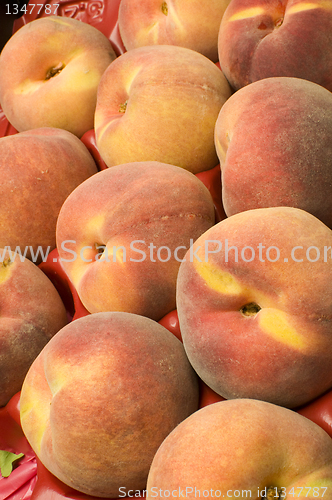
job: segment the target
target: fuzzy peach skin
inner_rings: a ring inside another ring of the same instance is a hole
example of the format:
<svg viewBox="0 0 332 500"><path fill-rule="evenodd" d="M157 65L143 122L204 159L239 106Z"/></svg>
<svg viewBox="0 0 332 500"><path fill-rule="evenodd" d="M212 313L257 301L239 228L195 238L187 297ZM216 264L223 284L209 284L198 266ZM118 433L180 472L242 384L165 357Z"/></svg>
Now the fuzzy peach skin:
<svg viewBox="0 0 332 500"><path fill-rule="evenodd" d="M162 443L153 460L147 482L148 497L163 498L170 492L179 497L180 490L185 498L195 499L200 496L206 498L252 499L257 500L265 498L275 499L294 498L308 499L321 498L332 499L332 441L328 434L315 423L291 410L267 402L251 399L238 399L214 403L197 411L177 426Z"/></svg>
<svg viewBox="0 0 332 500"><path fill-rule="evenodd" d="M33 449L45 467L63 482L81 492L98 497L118 498L120 487L141 489L145 487L149 468L157 448L174 427L198 409L198 380L188 361L181 342L165 328L152 320L134 314L117 312L91 314L72 322L57 333L42 351L29 370L21 391L20 410L22 428Z"/></svg>
<svg viewBox="0 0 332 500"><path fill-rule="evenodd" d="M61 264L75 288L85 308L91 313L106 311L124 311L148 316L157 321L175 308L176 279L179 265L191 243L214 224L214 205L209 191L195 175L179 167L157 162L135 162L117 166L101 171L77 187L65 201L60 211L57 223L56 240Z"/></svg>
<svg viewBox="0 0 332 500"><path fill-rule="evenodd" d="M246 210L274 206L293 206L310 212L332 228L332 200L330 195L332 187L332 93L321 86L303 79L284 77L275 77L257 81L239 90L231 96L220 111L215 128L215 142L220 164L222 179L222 201L227 216Z"/></svg>
<svg viewBox="0 0 332 500"><path fill-rule="evenodd" d="M46 276L37 266L27 259L16 258L7 250L0 248L0 301L1 305L0 332L0 407L5 406L11 398L20 390L29 367L46 344L58 331L68 323L65 307L57 291L50 280Z"/></svg>
<svg viewBox="0 0 332 500"><path fill-rule="evenodd" d="M203 2L199 0L193 0L189 3L185 0L166 1L154 0L147 0L143 2L137 2L137 0L121 0L119 7L118 21L120 34L127 51L138 47L150 45L175 45L189 48L203 54L214 62L218 62L218 36L221 20L226 8L231 0L211 0Z"/></svg>
<svg viewBox="0 0 332 500"><path fill-rule="evenodd" d="M0 208L0 247L10 246L13 251L18 247L22 254L39 263L56 245L55 231L58 214L63 203L67 197L79 184L98 171L95 162L86 147L76 136L65 130L45 127L0 138L0 171L1 175L0 194L1 201Z"/></svg>
<svg viewBox="0 0 332 500"><path fill-rule="evenodd" d="M290 207L272 207L245 211L225 219L211 228L198 238L180 266L177 284L177 308L182 339L190 362L203 381L216 392L227 399L245 397L264 400L292 408L310 401L321 394L332 386L331 364L332 360L332 292L330 284L332 279L332 231L318 219L303 210Z"/></svg>
<svg viewBox="0 0 332 500"><path fill-rule="evenodd" d="M231 94L230 88L220 69L210 60L198 52L183 47L167 45L155 45L133 49L121 55L111 63L102 76L98 89L95 122L96 143L102 157L108 167L135 161L157 161L175 165L196 173L208 170L216 166L218 161L214 143L214 125L221 107Z"/></svg>
<svg viewBox="0 0 332 500"><path fill-rule="evenodd" d="M8 120L19 132L46 126L65 129L80 137L88 130L93 129L98 84L103 73L108 66L116 57L110 41L97 28L72 18L53 16L47 16L29 22L13 34L1 52L0 65L0 103Z"/></svg>
<svg viewBox="0 0 332 500"><path fill-rule="evenodd" d="M332 56L329 49L332 43L332 3L326 0L232 0L226 10L221 21L218 39L218 50L220 66L233 89L237 90L255 81L269 77L282 76L303 78L321 85L332 91Z"/></svg>

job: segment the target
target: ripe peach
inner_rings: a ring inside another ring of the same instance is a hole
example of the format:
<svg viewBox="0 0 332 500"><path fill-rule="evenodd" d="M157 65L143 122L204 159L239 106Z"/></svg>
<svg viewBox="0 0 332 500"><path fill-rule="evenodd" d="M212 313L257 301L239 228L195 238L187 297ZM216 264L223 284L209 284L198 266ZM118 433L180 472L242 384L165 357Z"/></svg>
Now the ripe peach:
<svg viewBox="0 0 332 500"><path fill-rule="evenodd" d="M310 212L332 228L332 199L330 195L332 184L332 94L320 85L298 78L276 77L258 81L239 90L231 96L222 108L216 121L215 134L216 149L219 156L222 179L222 200L225 211L228 216L245 210L275 206L291 206Z"/></svg>
<svg viewBox="0 0 332 500"><path fill-rule="evenodd" d="M5 406L12 397L20 390L24 379L29 368L34 360L46 344L52 337L59 330L67 324L66 309L57 291L52 283L38 267L27 259L20 259L4 249L0 249L0 298L1 308L0 331L0 407Z"/></svg>
<svg viewBox="0 0 332 500"><path fill-rule="evenodd" d="M0 65L0 102L7 119L19 132L42 127L53 127L65 129L80 137L88 130L93 128L98 84L103 73L108 66L116 57L110 41L96 28L72 18L55 16L46 16L32 21L23 26L12 35L1 52Z"/></svg>
<svg viewBox="0 0 332 500"><path fill-rule="evenodd" d="M89 177L97 172L96 164L85 146L76 136L65 130L45 127L0 138L0 166L1 178L0 195L1 199L0 212L0 247L4 248L10 246L13 252L16 247L24 255L38 263L55 247L56 222L60 208L65 200L72 190Z"/></svg>
<svg viewBox="0 0 332 500"><path fill-rule="evenodd" d="M330 284L332 279L332 231L318 219L305 211L290 207L273 207L245 211L229 217L215 225L198 238L180 266L177 284L177 308L182 339L190 362L202 380L217 393L226 399L245 398L261 399L283 406L294 408L310 401L332 387L332 375L330 367L332 360L332 293Z"/></svg>
<svg viewBox="0 0 332 500"><path fill-rule="evenodd" d="M195 175L177 166L155 162L133 162L102 170L85 181L70 194L62 206L57 223L57 247L61 264L75 288L85 308L91 313L106 311L124 311L143 315L158 321L175 308L176 280L180 262L192 242L215 223L214 205L210 192Z"/></svg>
<svg viewBox="0 0 332 500"><path fill-rule="evenodd" d="M220 69L210 60L201 54L188 48L166 45L156 45L133 49L121 55L111 63L102 76L98 89L95 122L96 143L102 158L108 167L136 161L157 161L178 166L196 173L214 168L218 163L214 142L214 132L215 122L222 106L231 94L230 88Z"/></svg>
<svg viewBox="0 0 332 500"><path fill-rule="evenodd" d="M49 471L66 484L83 493L104 498L118 498L120 487L143 489L154 454L165 437L182 421L198 409L198 380L185 354L182 343L168 330L153 320L129 313L111 312L93 314L73 321L57 333L45 347L32 365L23 384L20 403L22 428L36 455Z"/></svg>
<svg viewBox="0 0 332 500"><path fill-rule="evenodd" d="M151 466L147 483L148 498L183 497L191 499L198 498L262 499L307 498L332 498L332 441L328 434L315 423L291 410L266 402L250 399L239 399L214 403L197 411L182 422L167 436L156 453Z"/></svg>
<svg viewBox="0 0 332 500"><path fill-rule="evenodd" d="M121 37L127 50L131 50L138 47L150 45L175 45L189 48L203 54L214 62L218 62L218 36L221 19L230 0L211 0L203 2L199 0L193 0L189 3L185 1L178 0L174 2L155 0L146 0L142 3L135 0L121 0L118 13L119 29Z"/></svg>
<svg viewBox="0 0 332 500"><path fill-rule="evenodd" d="M323 86L332 92L332 56L329 48L332 43L332 13L331 2L323 0L232 0L223 15L220 26L218 42L218 50L220 66L232 88L237 90L255 81L269 77L295 77L305 79Z"/></svg>

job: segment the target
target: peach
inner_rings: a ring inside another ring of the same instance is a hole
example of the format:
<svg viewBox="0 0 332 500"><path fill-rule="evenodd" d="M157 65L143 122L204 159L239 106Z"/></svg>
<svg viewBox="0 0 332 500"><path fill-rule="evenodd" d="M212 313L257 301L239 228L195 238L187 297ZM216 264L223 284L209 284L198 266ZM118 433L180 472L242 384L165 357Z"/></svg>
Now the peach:
<svg viewBox="0 0 332 500"><path fill-rule="evenodd" d="M9 122L20 132L41 127L53 127L65 129L80 137L88 130L93 129L98 84L103 73L108 66L116 57L110 41L96 28L72 18L53 16L47 16L32 21L23 26L11 36L1 52L0 65L0 101L4 112Z"/></svg>
<svg viewBox="0 0 332 500"><path fill-rule="evenodd" d="M218 50L220 66L232 88L237 90L255 81L269 77L296 77L314 82L332 91L332 55L330 51L332 40L332 8L330 2L323 0L232 0L223 15L220 26L218 42Z"/></svg>
<svg viewBox="0 0 332 500"><path fill-rule="evenodd" d="M332 228L332 202L330 194L332 185L332 93L319 85L299 78L276 77L261 80L244 87L231 96L220 111L215 128L215 142L220 164L222 179L222 200L225 211L228 216L245 210L276 206L290 206L302 209L311 213Z"/></svg>
<svg viewBox="0 0 332 500"><path fill-rule="evenodd" d="M167 45L157 45L136 48L121 55L111 63L102 76L98 89L95 122L96 143L102 158L108 167L136 161L157 161L178 166L196 173L214 168L218 163L214 142L214 132L215 122L222 106L231 94L230 88L220 69L210 60L198 52L183 47Z"/></svg>
<svg viewBox="0 0 332 500"><path fill-rule="evenodd" d="M302 210L290 207L272 207L245 211L229 217L215 225L198 238L180 266L177 283L177 308L183 343L190 362L201 379L218 394L227 399L244 398L259 399L290 408L294 408L312 400L332 387L332 375L330 367L332 360L332 292L330 284L332 279L332 231L317 218Z"/></svg>
<svg viewBox="0 0 332 500"><path fill-rule="evenodd" d="M332 496L332 441L328 434L315 423L291 410L267 402L250 399L239 399L214 403L197 411L182 422L168 435L159 448L153 460L147 482L148 498L180 497L180 492L184 498L237 498L244 499L325 498L330 500Z"/></svg>
<svg viewBox="0 0 332 500"><path fill-rule="evenodd" d="M156 450L173 428L198 409L198 380L186 357L182 343L168 330L151 319L133 314L118 312L93 314L73 321L58 332L45 347L32 365L25 379L21 392L20 409L22 428L36 455L47 469L64 483L83 493L104 498L117 498L121 487L141 489L145 487L149 468Z"/></svg>
<svg viewBox="0 0 332 500"><path fill-rule="evenodd" d="M0 331L0 407L5 406L12 397L20 390L27 372L34 360L54 334L68 323L65 307L57 291L52 283L38 267L27 259L20 259L7 250L0 248L0 298L1 308Z"/></svg>
<svg viewBox="0 0 332 500"><path fill-rule="evenodd" d="M85 308L91 313L106 311L123 311L147 316L157 321L175 308L176 280L180 262L193 241L214 224L215 218L213 201L210 192L195 175L177 166L155 162L133 162L102 170L78 186L66 199L59 213L56 233L57 247L61 264L75 288Z"/></svg>
<svg viewBox="0 0 332 500"><path fill-rule="evenodd" d="M230 0L211 0L203 2L199 0L193 0L189 3L185 1L178 0L174 2L155 0L146 0L142 3L135 0L121 0L119 8L118 18L120 35L127 50L131 50L138 47L150 45L175 45L189 48L203 54L214 62L218 62L218 36L221 19Z"/></svg>
<svg viewBox="0 0 332 500"><path fill-rule="evenodd" d="M0 212L0 248L10 247L13 252L16 248L23 255L37 263L41 262L56 245L56 222L61 206L72 190L89 177L98 171L95 162L84 144L74 135L67 131L59 129L45 127L0 138L0 164L1 180L0 195L1 199Z"/></svg>

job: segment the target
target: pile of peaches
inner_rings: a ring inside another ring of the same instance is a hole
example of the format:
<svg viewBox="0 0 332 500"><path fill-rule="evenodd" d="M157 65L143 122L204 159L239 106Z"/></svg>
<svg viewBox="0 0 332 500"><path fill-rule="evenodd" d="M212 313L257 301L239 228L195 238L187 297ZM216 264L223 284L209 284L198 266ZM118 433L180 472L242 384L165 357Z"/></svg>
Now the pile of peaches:
<svg viewBox="0 0 332 500"><path fill-rule="evenodd" d="M18 397L19 419L23 434L41 466L72 494L27 492L23 499L98 498L285 498L332 499L332 58L332 3L328 0L89 0L83 2L29 0L0 56L0 93L2 136L0 140L1 197L0 210L0 408ZM308 417L311 408L325 401L323 424ZM19 497L1 496L10 478L0 478L0 500L15 500ZM8 14L18 5L6 3Z"/></svg>

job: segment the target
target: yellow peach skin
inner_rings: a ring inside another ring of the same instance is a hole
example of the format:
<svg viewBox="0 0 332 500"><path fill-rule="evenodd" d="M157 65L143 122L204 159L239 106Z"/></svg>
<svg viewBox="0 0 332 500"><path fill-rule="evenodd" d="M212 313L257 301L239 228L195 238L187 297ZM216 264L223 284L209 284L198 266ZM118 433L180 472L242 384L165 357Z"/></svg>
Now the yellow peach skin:
<svg viewBox="0 0 332 500"><path fill-rule="evenodd" d="M177 272L182 258L192 242L215 223L214 208L211 194L202 182L193 174L177 166L155 162L133 162L112 167L96 174L76 188L68 197L61 208L57 223L57 247L62 265L77 291L84 306L92 313L103 311L124 311L143 315L158 320L176 308L175 297Z"/></svg>
<svg viewBox="0 0 332 500"><path fill-rule="evenodd" d="M274 207L246 211L229 217L211 228L198 238L180 266L177 283L177 307L183 342L190 362L203 381L219 394L227 399L246 397L260 399L283 406L294 408L315 398L332 386L332 377L330 367L332 356L331 342L332 328L332 296L329 284L332 278L332 231L319 220L305 211L290 207Z"/></svg>
<svg viewBox="0 0 332 500"><path fill-rule="evenodd" d="M80 137L87 131L93 128L98 84L103 73L110 63L115 59L116 55L108 38L96 28L86 23L68 17L48 16L29 22L14 33L1 52L0 65L0 100L2 108L9 122L20 132L41 127L53 127L65 129Z"/></svg>
<svg viewBox="0 0 332 500"><path fill-rule="evenodd" d="M152 463L147 482L148 497L163 498L170 492L178 496L180 491L185 498L193 499L200 497L209 498L251 499L258 500L264 499L307 498L325 498L332 499L332 441L328 434L316 424L295 412L270 403L251 399L237 399L237 400L217 402L201 409L190 416L172 431L159 448Z"/></svg>
<svg viewBox="0 0 332 500"><path fill-rule="evenodd" d="M218 62L218 35L221 19L230 0L211 0L203 2L199 0L193 0L189 3L184 0L169 1L151 0L140 2L133 0L121 0L118 17L120 34L127 51L138 47L159 44L175 45L189 48L203 54L214 62Z"/></svg>
<svg viewBox="0 0 332 500"><path fill-rule="evenodd" d="M22 260L7 250L0 248L0 297L1 307L0 330L0 407L5 406L8 402L21 388L26 374L32 363L49 340L68 322L65 307L57 291L52 283L38 267L27 259Z"/></svg>
<svg viewBox="0 0 332 500"><path fill-rule="evenodd" d="M332 91L332 57L330 49L332 41L332 6L329 0L233 0L226 9L221 21L218 38L218 51L220 65L233 90L237 90L253 82L269 77L277 77L282 76L302 78L321 85Z"/></svg>
<svg viewBox="0 0 332 500"><path fill-rule="evenodd" d="M223 74L213 62L198 52L178 46L158 45L133 49L123 54L111 63L103 75L98 88L95 122L96 141L100 154L108 167L136 161L157 161L178 166L195 173L206 171L215 167L218 163L214 142L214 126L220 109L231 94L230 88Z"/></svg>
<svg viewBox="0 0 332 500"><path fill-rule="evenodd" d="M182 343L164 327L147 318L128 313L111 312L94 314L75 320L58 332L45 347L30 368L21 391L20 408L22 428L33 449L45 467L66 484L81 492L98 497L117 498L121 487L139 489L145 488L148 471L157 448L172 429L198 408L198 379L185 354Z"/></svg>

